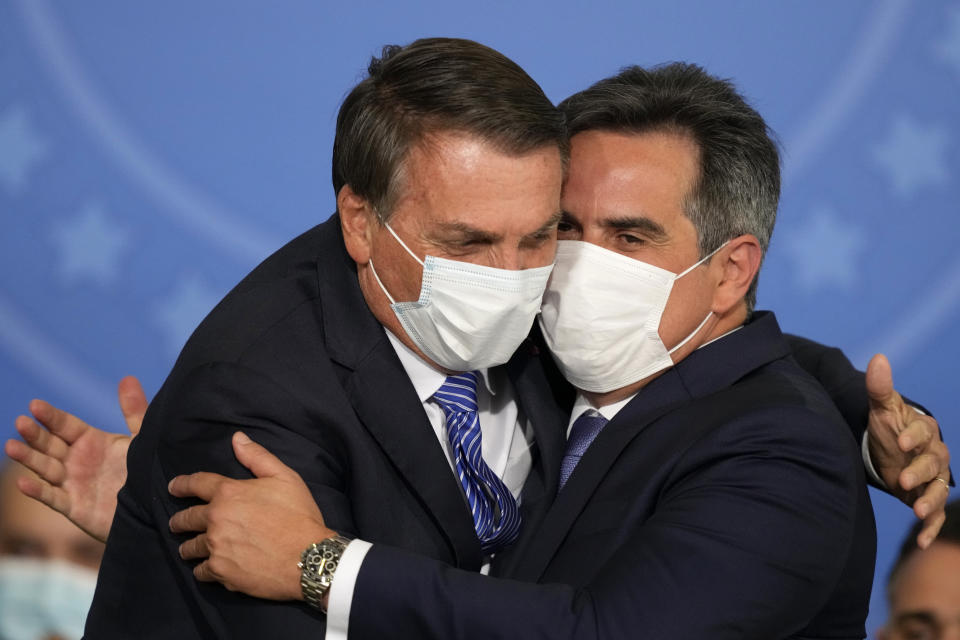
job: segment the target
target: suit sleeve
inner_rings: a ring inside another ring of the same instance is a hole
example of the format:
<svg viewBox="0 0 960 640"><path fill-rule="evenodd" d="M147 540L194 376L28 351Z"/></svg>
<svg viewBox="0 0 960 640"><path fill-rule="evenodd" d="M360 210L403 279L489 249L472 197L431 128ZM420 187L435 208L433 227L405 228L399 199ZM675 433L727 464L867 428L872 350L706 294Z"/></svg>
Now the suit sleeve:
<svg viewBox="0 0 960 640"><path fill-rule="evenodd" d="M827 392L850 428L856 441L860 443L867 427L869 411L869 399L866 391L865 374L854 367L840 349L829 347L801 337L785 334L796 362L819 382Z"/></svg>
<svg viewBox="0 0 960 640"><path fill-rule="evenodd" d="M202 365L163 391L152 404L141 435L133 443L128 461L130 476L121 493L87 627L87 638L324 638L325 619L302 604L264 601L227 591L222 586L197 582L192 575L193 563L179 559L178 546L191 536L170 534L167 522L174 513L196 502L170 497L166 487L172 476L204 470L239 478L252 477L233 455L230 438L240 428L302 475L330 524L348 535L355 531L341 483L343 475L329 444L317 440L324 431L323 416L308 415L300 402L268 378L241 365L223 363Z"/></svg>
<svg viewBox="0 0 960 640"><path fill-rule="evenodd" d="M872 514L855 449L837 424L825 424L802 409L759 411L731 428L717 429L691 448L675 468L652 517L626 533L612 556L597 548L598 557L607 558L596 575L580 588L557 584L528 584L470 574L384 546L374 545L363 562L355 591L350 622L350 638L504 639L509 638L579 639L776 638L798 633L823 606L845 576L858 516L870 519L865 529L872 534ZM866 613L874 547L867 540L863 551L866 565L860 579L862 602L843 604ZM862 636L862 618L852 622ZM629 518L627 500L618 505ZM839 638L843 630L830 629Z"/></svg>

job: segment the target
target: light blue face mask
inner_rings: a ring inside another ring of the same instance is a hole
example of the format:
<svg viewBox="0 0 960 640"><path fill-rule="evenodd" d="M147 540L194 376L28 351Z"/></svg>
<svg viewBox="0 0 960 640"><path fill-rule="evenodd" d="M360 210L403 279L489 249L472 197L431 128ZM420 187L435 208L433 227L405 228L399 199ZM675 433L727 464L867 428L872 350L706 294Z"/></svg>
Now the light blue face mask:
<svg viewBox="0 0 960 640"><path fill-rule="evenodd" d="M529 333L538 311L553 265L517 270L508 270L430 256L422 260L408 247L388 224L383 224L406 252L423 267L421 290L417 301L396 302L380 280L371 260L369 264L374 278L391 303L391 307L408 336L427 357L440 366L451 371L472 371L506 363Z"/></svg>
<svg viewBox="0 0 960 640"><path fill-rule="evenodd" d="M82 637L87 612L92 602L96 584L97 573L92 570L58 561L48 561L29 558L11 557L1 557L0 562L0 640L35 640L53 635L68 640L78 640Z"/></svg>

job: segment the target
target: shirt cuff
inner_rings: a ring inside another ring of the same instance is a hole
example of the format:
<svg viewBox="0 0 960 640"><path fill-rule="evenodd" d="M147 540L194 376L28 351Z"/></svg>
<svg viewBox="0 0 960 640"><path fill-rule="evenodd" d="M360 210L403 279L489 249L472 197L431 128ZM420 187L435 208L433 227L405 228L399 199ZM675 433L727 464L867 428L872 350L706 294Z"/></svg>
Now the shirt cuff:
<svg viewBox="0 0 960 640"><path fill-rule="evenodd" d="M869 447L869 431L865 430L862 440L861 447L861 451L864 464L867 474L872 481L880 487L887 488L885 482L881 479L876 471L871 459Z"/></svg>
<svg viewBox="0 0 960 640"><path fill-rule="evenodd" d="M861 447L862 456L867 473L871 480L879 486L885 489L889 490L885 482L881 479L876 471L871 459L869 449L869 430L865 430L862 440ZM908 406L921 415L928 415L927 413L915 406L908 404Z"/></svg>
<svg viewBox="0 0 960 640"><path fill-rule="evenodd" d="M362 563L372 544L362 540L353 540L346 547L341 556L329 593L325 640L347 640L348 634L348 627L353 595L356 583Z"/></svg>

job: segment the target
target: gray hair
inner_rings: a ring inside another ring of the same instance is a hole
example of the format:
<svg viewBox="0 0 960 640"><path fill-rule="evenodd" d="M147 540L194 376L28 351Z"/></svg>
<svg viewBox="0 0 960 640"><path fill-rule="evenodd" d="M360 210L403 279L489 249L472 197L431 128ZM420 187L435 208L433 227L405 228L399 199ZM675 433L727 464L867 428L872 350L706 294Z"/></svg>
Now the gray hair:
<svg viewBox="0 0 960 640"><path fill-rule="evenodd" d="M743 234L752 234L757 238L765 256L774 227L780 191L780 161L774 135L758 112L747 103L730 81L716 78L697 65L685 63L672 63L647 69L634 65L566 99L559 106L566 116L570 136L590 129L634 133L663 131L691 137L699 151L700 173L685 203L685 212L697 231L700 256L706 256L728 240ZM748 312L755 306L757 283L756 277L745 296Z"/></svg>

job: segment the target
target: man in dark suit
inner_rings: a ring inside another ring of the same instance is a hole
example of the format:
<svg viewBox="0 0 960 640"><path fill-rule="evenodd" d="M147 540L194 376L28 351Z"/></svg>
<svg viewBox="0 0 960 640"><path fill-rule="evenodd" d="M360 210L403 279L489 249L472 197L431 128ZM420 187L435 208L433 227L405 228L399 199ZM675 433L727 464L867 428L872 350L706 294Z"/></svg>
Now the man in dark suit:
<svg viewBox="0 0 960 640"><path fill-rule="evenodd" d="M563 375L578 387L556 500L538 520L529 522L518 545L496 558L495 573L513 580L495 580L385 545L354 539L342 554L342 563L360 567L346 578L350 638L446 638L693 638L862 637L873 571L876 533L857 443L824 390L796 364L772 314L752 312L757 274L772 231L779 193L779 157L762 119L730 86L694 66L677 64L649 71L632 67L561 104L572 127L570 172L564 186L560 247L539 325ZM212 534L228 504L200 474L173 482L173 492L212 500L200 524ZM242 438L234 442L239 458L256 474L282 484L296 480L264 450ZM219 558L218 580L252 593L257 571L233 570ZM333 535L305 499L302 526L320 540ZM280 513L291 508L285 497L253 510L290 526ZM343 617L338 571L334 566L329 614ZM256 590L261 597L299 597L294 580L284 588ZM200 509L176 515L175 529L194 529ZM219 556L205 544L189 544L185 557Z"/></svg>
<svg viewBox="0 0 960 640"><path fill-rule="evenodd" d="M499 449L488 467L506 485L498 498L512 502L526 481L525 508L534 507L548 482L555 483L564 421L533 350L521 346L535 317L555 250L560 189L567 142L562 115L518 65L487 47L468 41L433 39L387 49L341 106L334 151L334 176L338 214L283 247L236 286L195 331L147 413L143 429L129 449L129 477L120 495L87 628L89 638L314 637L323 632L324 617L300 606L257 600L198 582L177 552L183 537L170 534L167 519L190 502L171 498L166 486L173 476L203 469L241 477L250 475L235 461L228 441L237 428L246 430L301 473L314 498L341 532L406 548L464 569L479 570L490 552L517 535L495 531L482 541L445 452L458 446L438 435L444 417L433 419L426 404L437 387L423 393L421 381L466 368L482 371L481 410L493 431L483 437ZM422 315L412 302L401 313L391 301L416 301L432 294L431 312L457 314L456 299L501 278L467 327ZM421 273L447 279L421 291ZM301 535L301 548L315 541ZM285 572L299 573L295 561Z"/></svg>

